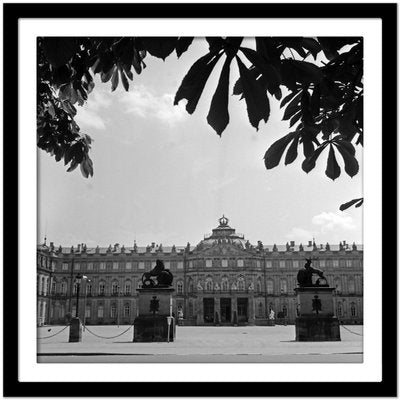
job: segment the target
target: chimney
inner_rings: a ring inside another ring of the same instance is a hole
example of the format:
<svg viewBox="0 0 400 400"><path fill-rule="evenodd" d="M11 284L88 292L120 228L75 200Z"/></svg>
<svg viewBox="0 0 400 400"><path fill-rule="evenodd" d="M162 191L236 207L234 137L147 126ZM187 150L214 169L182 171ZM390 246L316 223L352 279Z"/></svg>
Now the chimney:
<svg viewBox="0 0 400 400"><path fill-rule="evenodd" d="M295 245L295 241L290 241L290 247L294 247Z"/></svg>
<svg viewBox="0 0 400 400"><path fill-rule="evenodd" d="M81 244L78 244L77 247L77 251L80 252L81 246Z"/></svg>
<svg viewBox="0 0 400 400"><path fill-rule="evenodd" d="M308 241L308 247L311 247L312 245L312 241Z"/></svg>
<svg viewBox="0 0 400 400"><path fill-rule="evenodd" d="M155 246L155 242L152 242L151 245L152 248L156 247Z"/></svg>
<svg viewBox="0 0 400 400"><path fill-rule="evenodd" d="M344 239L343 243L343 247L347 247L346 242Z"/></svg>

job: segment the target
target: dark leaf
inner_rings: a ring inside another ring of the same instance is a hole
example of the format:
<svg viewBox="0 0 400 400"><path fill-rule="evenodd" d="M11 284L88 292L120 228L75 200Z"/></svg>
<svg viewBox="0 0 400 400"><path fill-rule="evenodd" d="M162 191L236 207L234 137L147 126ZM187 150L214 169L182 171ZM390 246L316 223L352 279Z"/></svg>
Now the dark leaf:
<svg viewBox="0 0 400 400"><path fill-rule="evenodd" d="M282 108L290 101L296 96L298 97L298 102L300 99L301 93L301 89L300 92L294 91L289 94L290 95L285 96L285 98L281 101L280 108Z"/></svg>
<svg viewBox="0 0 400 400"><path fill-rule="evenodd" d="M278 165L285 150L289 143L292 141L296 134L296 132L291 132L285 136L272 144L266 152L264 158L264 162L267 169L272 169Z"/></svg>
<svg viewBox="0 0 400 400"><path fill-rule="evenodd" d="M315 60L320 50L321 52L321 47L319 43L315 39L311 38L303 38L302 41L302 46L310 52L314 58Z"/></svg>
<svg viewBox="0 0 400 400"><path fill-rule="evenodd" d="M209 112L207 118L209 124L216 132L220 137L229 122L228 102L229 94L229 81L230 65L232 58L228 57L225 61L221 73L217 87L212 99Z"/></svg>
<svg viewBox="0 0 400 400"><path fill-rule="evenodd" d="M306 158L310 157L314 152L314 145L312 139L307 136L308 137L302 137L303 149L303 153Z"/></svg>
<svg viewBox="0 0 400 400"><path fill-rule="evenodd" d="M80 164L78 163L74 160L73 159L70 166L67 170L67 172L71 172Z"/></svg>
<svg viewBox="0 0 400 400"><path fill-rule="evenodd" d="M304 170L307 174L308 173L313 169L315 168L316 162L319 156L322 152L326 146L326 144L325 144L315 149L315 150L312 154L303 161L302 166L303 172Z"/></svg>
<svg viewBox="0 0 400 400"><path fill-rule="evenodd" d="M218 61L222 54L209 53L199 59L193 64L184 78L175 96L174 105L178 104L180 100L184 99L188 100L186 107L187 113L192 114L195 110L205 85L215 65Z"/></svg>
<svg viewBox="0 0 400 400"><path fill-rule="evenodd" d="M337 162L333 146L331 143L327 162L327 167L325 173L329 178L333 180L337 179L340 175L341 171L339 164Z"/></svg>
<svg viewBox="0 0 400 400"><path fill-rule="evenodd" d="M176 44L176 53L178 58L185 52L187 51L192 42L194 38L192 37L179 37Z"/></svg>
<svg viewBox="0 0 400 400"><path fill-rule="evenodd" d="M256 80L253 75L242 62L239 57L235 57L238 63L241 80L243 87L243 93L245 98L249 120L252 126L258 130L258 125L261 120L268 121L270 110L269 100L266 92L259 84Z"/></svg>
<svg viewBox="0 0 400 400"><path fill-rule="evenodd" d="M108 82L111 78L112 77L116 67L114 65L111 69L106 72L101 72L100 76L103 83Z"/></svg>
<svg viewBox="0 0 400 400"><path fill-rule="evenodd" d="M363 198L357 198L359 199L354 199L341 205L339 209L342 211L346 210L347 209L353 205L357 203L359 203L354 207L360 207L363 203Z"/></svg>
<svg viewBox="0 0 400 400"><path fill-rule="evenodd" d="M289 128L293 127L297 122L301 119L302 115L301 111L299 111L290 119Z"/></svg>
<svg viewBox="0 0 400 400"><path fill-rule="evenodd" d="M303 92L301 92L293 98L292 101L290 101L286 108L282 119L284 120L288 120L289 119L294 115L299 112L301 108L300 103L300 98L302 97L298 96Z"/></svg>
<svg viewBox="0 0 400 400"><path fill-rule="evenodd" d="M178 38L176 37L142 37L141 39L145 50L147 50L151 55L164 60L168 56L172 53L176 46Z"/></svg>
<svg viewBox="0 0 400 400"><path fill-rule="evenodd" d="M320 111L320 100L321 94L320 85L316 84L314 88L313 92L311 96L310 103L311 112L314 117L318 116Z"/></svg>
<svg viewBox="0 0 400 400"><path fill-rule="evenodd" d="M344 161L346 174L347 173L351 178L357 174L359 170L359 166L358 162L354 156L353 154L349 153L345 146L343 146L341 142L334 142L334 143L342 156ZM342 142L345 143L349 143L347 142Z"/></svg>
<svg viewBox="0 0 400 400"><path fill-rule="evenodd" d="M285 159L285 165L292 164L290 163L294 162L297 157L298 153L297 149L298 147L299 140L299 136L296 136L293 140L287 151Z"/></svg>
<svg viewBox="0 0 400 400"><path fill-rule="evenodd" d="M125 90L128 91L129 89L129 83L127 77L126 77L122 68L118 69L120 70L121 80Z"/></svg>
<svg viewBox="0 0 400 400"><path fill-rule="evenodd" d="M63 37L47 37L43 39L43 50L46 57L50 63L56 67L58 67L68 63L78 50L79 49L78 44L75 38Z"/></svg>
<svg viewBox="0 0 400 400"><path fill-rule="evenodd" d="M115 91L118 86L119 80L118 68L115 68L112 76L111 83L112 84L111 89L113 91Z"/></svg>

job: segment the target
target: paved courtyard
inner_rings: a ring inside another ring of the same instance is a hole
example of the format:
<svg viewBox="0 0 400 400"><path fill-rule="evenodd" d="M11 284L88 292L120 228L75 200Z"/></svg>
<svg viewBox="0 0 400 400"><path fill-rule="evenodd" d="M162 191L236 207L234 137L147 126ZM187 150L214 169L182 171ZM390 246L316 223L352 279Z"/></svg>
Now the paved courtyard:
<svg viewBox="0 0 400 400"><path fill-rule="evenodd" d="M133 327L122 326L89 326L82 334L82 342L76 343L68 343L69 328L62 330L64 326L38 327L38 344L37 348L38 362L59 363L116 362L120 363L145 362L155 363L162 362L245 362L258 362L267 363L280 362L359 363L363 361L362 326L340 326L341 342L295 342L295 329L293 325L283 326L277 325L273 327L266 326L226 327L186 327L176 326L176 341L168 343L132 343Z"/></svg>

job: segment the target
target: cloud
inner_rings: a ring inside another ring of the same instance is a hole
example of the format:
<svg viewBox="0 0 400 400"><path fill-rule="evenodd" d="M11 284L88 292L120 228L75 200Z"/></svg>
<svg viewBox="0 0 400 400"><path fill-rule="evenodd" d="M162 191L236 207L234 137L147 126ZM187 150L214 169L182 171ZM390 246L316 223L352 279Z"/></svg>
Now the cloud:
<svg viewBox="0 0 400 400"><path fill-rule="evenodd" d="M181 103L176 106L173 105L174 95L172 94L166 93L159 95L152 94L146 87L139 85L134 87L131 91L125 93L118 99L124 104L126 113L132 113L143 118L156 118L171 125L172 125L179 121L184 119L187 115L183 104Z"/></svg>
<svg viewBox="0 0 400 400"><path fill-rule="evenodd" d="M108 94L101 91L96 87L93 92L89 96L88 100L85 105L81 107L77 106L77 111L76 120L78 124L104 130L106 127L106 121L101 115L106 108L110 107L111 103L111 96Z"/></svg>
<svg viewBox="0 0 400 400"><path fill-rule="evenodd" d="M86 108L78 108L78 111L75 119L79 125L87 126L92 127L98 129L106 129L106 125L105 122L97 113Z"/></svg>
<svg viewBox="0 0 400 400"><path fill-rule="evenodd" d="M332 231L340 229L345 230L354 230L356 227L353 218L347 214L342 212L335 212L337 213L329 212L322 212L312 218L312 223L317 226L318 226L322 234L323 233L328 231Z"/></svg>

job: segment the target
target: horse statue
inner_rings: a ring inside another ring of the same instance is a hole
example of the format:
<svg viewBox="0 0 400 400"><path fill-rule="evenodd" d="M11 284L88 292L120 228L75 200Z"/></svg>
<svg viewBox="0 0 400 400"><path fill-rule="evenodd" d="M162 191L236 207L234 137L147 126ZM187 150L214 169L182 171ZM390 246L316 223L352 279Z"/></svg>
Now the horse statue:
<svg viewBox="0 0 400 400"><path fill-rule="evenodd" d="M297 280L300 287L328 286L327 281L323 274L323 271L315 268L311 267L312 260L311 258L307 259L306 257L306 262L303 269L299 270L297 276ZM314 274L319 276L314 285L312 281L312 277Z"/></svg>
<svg viewBox="0 0 400 400"><path fill-rule="evenodd" d="M144 288L163 287L167 287L171 286L173 280L173 276L169 269L165 269L164 264L161 260L156 260L156 264L154 268L149 272L145 272L142 276L142 287Z"/></svg>

